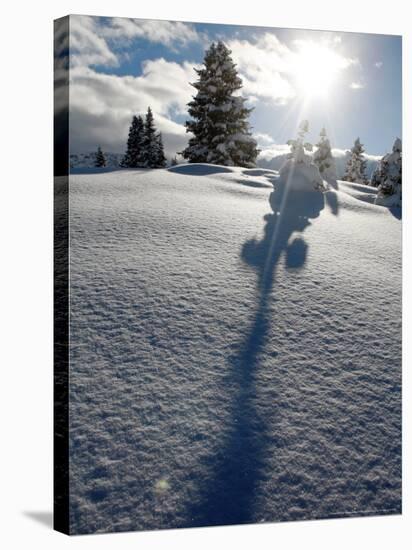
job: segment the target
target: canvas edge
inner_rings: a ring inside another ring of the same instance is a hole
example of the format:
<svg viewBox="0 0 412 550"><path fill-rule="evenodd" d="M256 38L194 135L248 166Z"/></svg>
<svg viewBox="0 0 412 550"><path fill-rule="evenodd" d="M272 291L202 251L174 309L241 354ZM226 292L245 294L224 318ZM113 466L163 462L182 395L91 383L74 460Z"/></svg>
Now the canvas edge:
<svg viewBox="0 0 412 550"><path fill-rule="evenodd" d="M69 493L69 31L70 17L66 16L53 21L54 63L54 214L54 326L53 427L53 529L66 534L70 534Z"/></svg>

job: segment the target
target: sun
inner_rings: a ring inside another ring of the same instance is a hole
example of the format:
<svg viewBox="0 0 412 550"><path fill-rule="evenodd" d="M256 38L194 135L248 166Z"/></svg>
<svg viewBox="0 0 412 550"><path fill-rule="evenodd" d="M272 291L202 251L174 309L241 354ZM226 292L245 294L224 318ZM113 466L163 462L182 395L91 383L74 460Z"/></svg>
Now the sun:
<svg viewBox="0 0 412 550"><path fill-rule="evenodd" d="M298 88L303 97L307 100L316 99L327 99L330 95L333 87L337 80L339 73L348 66L349 61L332 49L330 45L326 43L319 43L304 41L297 43L298 51L293 54L291 62L291 70L292 76L295 80Z"/></svg>

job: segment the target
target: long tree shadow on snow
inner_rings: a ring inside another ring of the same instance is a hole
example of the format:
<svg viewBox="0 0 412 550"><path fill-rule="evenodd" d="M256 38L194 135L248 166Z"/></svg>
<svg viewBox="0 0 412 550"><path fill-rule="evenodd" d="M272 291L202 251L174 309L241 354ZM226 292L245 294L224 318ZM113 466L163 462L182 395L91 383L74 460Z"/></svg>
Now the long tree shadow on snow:
<svg viewBox="0 0 412 550"><path fill-rule="evenodd" d="M249 240L243 245L241 256L244 261L255 268L258 276L256 301L257 309L250 329L235 356L231 358L228 379L229 386L237 388L232 407L228 433L220 452L213 459L214 475L206 480L203 497L192 509L191 517L194 525L214 525L251 523L261 519L272 520L277 518L257 518L255 514L255 502L258 484L264 479L265 454L276 448L277 442L267 428L266 421L259 413L256 406L257 396L257 375L261 352L265 346L271 325L270 304L276 298L273 292L277 264L284 251L286 255L286 266L300 269L306 261L308 247L302 237L297 237L290 243L291 235L296 232L302 233L310 224L310 220L317 218L324 207L324 195L320 192L285 191L276 186L269 199L273 213L266 215L263 240ZM272 407L264 414L276 414L276 399Z"/></svg>

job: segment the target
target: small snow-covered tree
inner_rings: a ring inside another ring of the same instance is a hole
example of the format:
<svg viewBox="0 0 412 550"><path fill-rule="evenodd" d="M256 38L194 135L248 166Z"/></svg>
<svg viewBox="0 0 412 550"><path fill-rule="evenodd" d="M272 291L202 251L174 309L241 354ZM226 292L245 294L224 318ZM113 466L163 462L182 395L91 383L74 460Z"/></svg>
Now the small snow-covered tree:
<svg viewBox="0 0 412 550"><path fill-rule="evenodd" d="M402 200L402 142L398 137L394 143L391 153L386 154L381 160L379 166L379 173L374 181L379 183L377 196L375 200L375 204L390 206L401 206Z"/></svg>
<svg viewBox="0 0 412 550"><path fill-rule="evenodd" d="M99 145L96 153L95 156L95 164L94 162L95 167L105 167L107 163L106 162L106 158L100 146Z"/></svg>
<svg viewBox="0 0 412 550"><path fill-rule="evenodd" d="M236 67L231 57L231 52L222 41L212 44L205 54L203 68L195 69L199 79L191 85L197 90L197 94L188 105L188 111L193 120L186 121L186 130L193 134L181 155L190 162L200 162L233 166L254 167L259 152L256 141L252 137L248 119L252 109L245 107L246 99L237 94L242 87L242 82L237 73Z"/></svg>
<svg viewBox="0 0 412 550"><path fill-rule="evenodd" d="M298 130L297 138L295 139L288 140L287 144L292 148L289 154L289 158L295 160L296 163L301 163L310 164L311 160L310 156L305 153L305 150L310 151L309 152L313 150L313 146L309 142L305 142L305 137L309 130L309 124L307 120L305 120L300 123Z"/></svg>
<svg viewBox="0 0 412 550"><path fill-rule="evenodd" d="M320 133L320 139L316 146L317 148L313 156L313 162L318 168L323 178L327 179L330 178L336 179L336 168L331 149L330 142L327 136L325 128L323 128Z"/></svg>
<svg viewBox="0 0 412 550"><path fill-rule="evenodd" d="M354 145L351 149L349 158L347 162L346 171L343 180L351 182L366 184L369 182L366 175L366 168L367 162L364 156L365 151L363 146L360 142L360 138L357 138L354 143Z"/></svg>
<svg viewBox="0 0 412 550"><path fill-rule="evenodd" d="M288 141L287 143L291 148L287 161L282 167L280 171L280 179L278 183L282 183L285 188L303 191L308 191L313 190L323 192L326 188L317 165L314 164L312 157L304 151L312 151L313 147L309 142L305 142L305 137L309 130L309 124L307 120L303 120L299 126L298 131L297 138Z"/></svg>
<svg viewBox="0 0 412 550"><path fill-rule="evenodd" d="M177 157L175 156L171 159L170 164L170 166L176 166L178 164Z"/></svg>
<svg viewBox="0 0 412 550"><path fill-rule="evenodd" d="M125 167L134 168L142 166L143 162L143 151L144 129L144 123L141 116L133 116L132 122L129 131L127 143L127 150L122 160L121 165Z"/></svg>

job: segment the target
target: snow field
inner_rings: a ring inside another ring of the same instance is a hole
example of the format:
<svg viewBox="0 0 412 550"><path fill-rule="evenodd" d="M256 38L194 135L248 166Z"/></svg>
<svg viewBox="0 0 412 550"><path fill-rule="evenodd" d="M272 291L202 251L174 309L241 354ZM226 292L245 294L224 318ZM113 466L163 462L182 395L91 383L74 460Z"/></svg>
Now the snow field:
<svg viewBox="0 0 412 550"><path fill-rule="evenodd" d="M400 513L401 475L400 431L401 427L401 221L387 209L370 203L376 189L340 181L311 206L297 212L292 207L276 232L277 198L271 191L279 176L275 171L192 165L163 170L126 170L70 176L70 425L71 529L75 533L133 530L394 513Z"/></svg>

